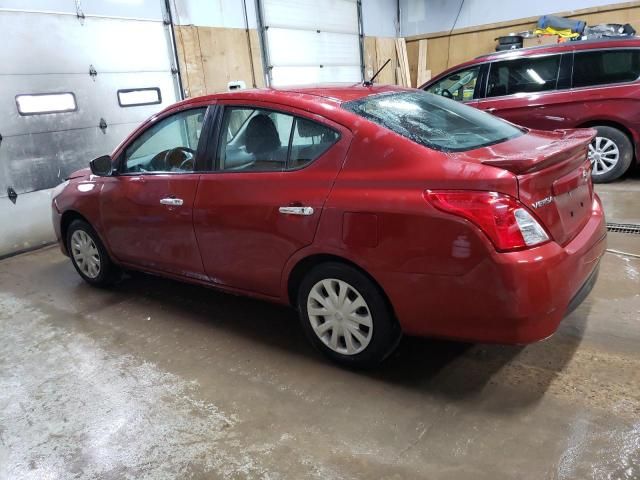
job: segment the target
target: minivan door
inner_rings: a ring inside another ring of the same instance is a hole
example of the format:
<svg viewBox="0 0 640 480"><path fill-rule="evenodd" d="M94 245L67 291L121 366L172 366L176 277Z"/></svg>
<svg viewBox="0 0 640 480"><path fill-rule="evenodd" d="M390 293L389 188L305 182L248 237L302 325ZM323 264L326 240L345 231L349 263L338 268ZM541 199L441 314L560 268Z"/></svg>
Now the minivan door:
<svg viewBox="0 0 640 480"><path fill-rule="evenodd" d="M570 77L572 53L567 54L554 54L531 57L522 57L492 62L489 68L485 96L477 102L477 107L513 123L534 129L551 130L567 127L566 106L570 101Z"/></svg>

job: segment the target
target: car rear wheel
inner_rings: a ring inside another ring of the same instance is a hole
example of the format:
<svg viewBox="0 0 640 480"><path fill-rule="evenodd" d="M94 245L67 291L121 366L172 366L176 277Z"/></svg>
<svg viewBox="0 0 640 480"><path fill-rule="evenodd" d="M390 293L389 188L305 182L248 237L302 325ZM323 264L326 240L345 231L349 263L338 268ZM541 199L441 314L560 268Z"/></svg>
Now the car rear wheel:
<svg viewBox="0 0 640 480"><path fill-rule="evenodd" d="M298 294L298 305L303 329L315 347L332 360L345 366L356 368L369 368L377 365L393 352L401 337L401 330L381 290L371 279L355 268L344 264L331 262L319 265L312 269L303 280Z"/></svg>
<svg viewBox="0 0 640 480"><path fill-rule="evenodd" d="M604 183L612 181L622 176L630 166L633 156L633 147L631 142L625 133L615 128L607 126L596 126L597 135L589 147L589 157L592 167L592 178L595 183Z"/></svg>
<svg viewBox="0 0 640 480"><path fill-rule="evenodd" d="M80 276L89 284L100 287L112 284L119 276L119 270L112 262L109 257L107 252L95 231L87 222L78 219L73 221L69 226L67 233L67 248L73 264Z"/></svg>

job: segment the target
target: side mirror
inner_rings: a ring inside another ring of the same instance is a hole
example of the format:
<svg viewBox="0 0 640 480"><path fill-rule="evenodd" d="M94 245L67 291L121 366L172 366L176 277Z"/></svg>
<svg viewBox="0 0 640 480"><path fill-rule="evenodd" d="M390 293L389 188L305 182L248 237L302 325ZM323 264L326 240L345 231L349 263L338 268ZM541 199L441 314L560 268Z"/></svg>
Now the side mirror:
<svg viewBox="0 0 640 480"><path fill-rule="evenodd" d="M92 173L97 176L111 176L113 172L113 168L112 159L109 155L104 155L95 159L90 162L90 168Z"/></svg>

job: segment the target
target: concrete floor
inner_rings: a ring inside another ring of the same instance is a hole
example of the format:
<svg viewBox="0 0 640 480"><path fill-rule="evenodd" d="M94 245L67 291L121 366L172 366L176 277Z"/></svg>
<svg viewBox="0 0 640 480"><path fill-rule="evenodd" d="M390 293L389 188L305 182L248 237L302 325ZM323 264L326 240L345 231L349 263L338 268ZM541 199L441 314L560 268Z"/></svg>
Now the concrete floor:
<svg viewBox="0 0 640 480"><path fill-rule="evenodd" d="M378 371L366 374L344 371L326 362L305 342L294 313L288 309L147 276L130 278L108 291L93 289L82 282L68 261L54 247L0 261L0 479L318 478L411 479L640 479L640 258L608 253L603 260L600 279L592 294L551 339L525 347L474 345L419 339L404 339L397 353ZM612 221L640 220L640 178L600 188ZM609 247L640 255L640 236L610 235Z"/></svg>

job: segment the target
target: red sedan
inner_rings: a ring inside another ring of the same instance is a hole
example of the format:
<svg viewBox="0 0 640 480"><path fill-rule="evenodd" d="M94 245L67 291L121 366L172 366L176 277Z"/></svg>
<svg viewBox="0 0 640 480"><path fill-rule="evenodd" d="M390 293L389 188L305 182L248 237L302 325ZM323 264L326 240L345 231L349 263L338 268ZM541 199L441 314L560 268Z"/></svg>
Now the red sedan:
<svg viewBox="0 0 640 480"><path fill-rule="evenodd" d="M601 204L591 185L588 149L594 130L535 131L521 128L473 108L424 92L388 87L347 87L241 91L192 99L176 104L145 122L110 155L91 161L91 170L76 171L53 195L53 222L63 252L69 256L81 277L92 285L102 286L119 278L120 269L134 269L294 306L311 341L330 358L351 366L373 366L391 353L403 334L444 337L479 342L528 343L550 336L567 313L581 302L593 286L605 247L606 230Z"/></svg>

